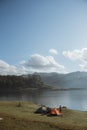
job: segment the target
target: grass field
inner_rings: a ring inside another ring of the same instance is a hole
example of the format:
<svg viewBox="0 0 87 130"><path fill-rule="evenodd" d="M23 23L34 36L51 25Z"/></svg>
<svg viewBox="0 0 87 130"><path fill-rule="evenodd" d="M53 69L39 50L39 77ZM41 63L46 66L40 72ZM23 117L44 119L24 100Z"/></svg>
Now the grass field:
<svg viewBox="0 0 87 130"><path fill-rule="evenodd" d="M40 105L35 104L31 102L22 102L21 100L20 105L18 101L12 101L14 102L9 101L9 102L6 101L2 102L1 100L0 105L0 118L3 118L1 119L0 120L0 130L87 130L87 114L86 110L85 112L73 110L71 110L67 108L65 109L64 107L62 110L62 116L49 116L40 114L36 114L34 113L39 106Z"/></svg>

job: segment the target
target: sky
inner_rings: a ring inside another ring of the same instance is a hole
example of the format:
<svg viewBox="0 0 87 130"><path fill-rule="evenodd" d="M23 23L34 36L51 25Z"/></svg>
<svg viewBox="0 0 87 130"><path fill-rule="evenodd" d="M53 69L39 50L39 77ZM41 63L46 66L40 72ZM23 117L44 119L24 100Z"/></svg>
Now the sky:
<svg viewBox="0 0 87 130"><path fill-rule="evenodd" d="M48 72L68 73L78 71L87 71L87 0L0 0L0 75L16 75L27 74L37 72L45 72L50 73Z"/></svg>

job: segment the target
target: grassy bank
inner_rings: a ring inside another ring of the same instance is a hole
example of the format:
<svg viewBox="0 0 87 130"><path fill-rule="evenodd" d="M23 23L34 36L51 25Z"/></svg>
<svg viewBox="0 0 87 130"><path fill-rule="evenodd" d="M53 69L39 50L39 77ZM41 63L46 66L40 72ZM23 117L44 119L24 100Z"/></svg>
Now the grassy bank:
<svg viewBox="0 0 87 130"><path fill-rule="evenodd" d="M51 130L87 130L87 112L77 111L63 108L62 111L62 115L64 116L58 117L59 116L52 117L45 115L40 114L36 114L34 113L39 106L30 102L22 102L20 103L16 101L12 102L7 102L3 101L5 102L0 102L0 118L4 118L1 120L0 121L0 130L46 130L44 129Z"/></svg>

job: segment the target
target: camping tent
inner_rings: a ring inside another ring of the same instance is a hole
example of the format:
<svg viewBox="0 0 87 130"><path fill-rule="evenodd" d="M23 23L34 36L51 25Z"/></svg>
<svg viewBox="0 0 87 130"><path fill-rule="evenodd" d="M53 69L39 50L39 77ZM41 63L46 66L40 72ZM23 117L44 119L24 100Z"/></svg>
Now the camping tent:
<svg viewBox="0 0 87 130"><path fill-rule="evenodd" d="M36 111L35 113L44 113L45 114L50 112L52 110L50 108L45 106L44 104L43 106L39 107Z"/></svg>
<svg viewBox="0 0 87 130"><path fill-rule="evenodd" d="M56 116L54 115L59 116L61 115L61 114L58 109L54 108L52 109L51 110L50 114Z"/></svg>
<svg viewBox="0 0 87 130"><path fill-rule="evenodd" d="M39 107L36 111L35 113L46 113L47 111L47 107L43 105L44 106Z"/></svg>
<svg viewBox="0 0 87 130"><path fill-rule="evenodd" d="M42 107L40 107L34 112L37 113L43 113Z"/></svg>

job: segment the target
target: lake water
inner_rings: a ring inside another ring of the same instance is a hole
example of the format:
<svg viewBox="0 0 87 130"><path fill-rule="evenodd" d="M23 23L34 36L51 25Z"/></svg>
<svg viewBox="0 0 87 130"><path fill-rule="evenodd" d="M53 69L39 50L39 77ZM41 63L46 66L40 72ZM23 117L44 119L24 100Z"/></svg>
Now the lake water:
<svg viewBox="0 0 87 130"><path fill-rule="evenodd" d="M10 101L14 100L13 101L17 100L21 101L19 100L26 101L33 101L35 103L42 104L46 105L50 107L58 107L60 105L65 106L71 109L81 110L83 111L87 111L87 90L71 90L65 91L61 90L63 91L37 91L33 92L21 93L3 93L5 94L1 93L0 96L0 100L2 101L6 100L5 101L7 100Z"/></svg>

